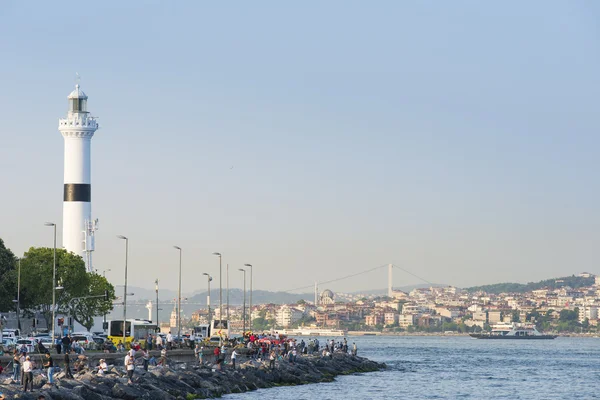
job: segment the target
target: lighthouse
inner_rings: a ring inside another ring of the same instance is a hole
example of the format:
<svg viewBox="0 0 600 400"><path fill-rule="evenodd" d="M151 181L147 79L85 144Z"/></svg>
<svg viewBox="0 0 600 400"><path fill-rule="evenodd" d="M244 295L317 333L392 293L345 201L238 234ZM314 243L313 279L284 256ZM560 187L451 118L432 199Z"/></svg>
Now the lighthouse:
<svg viewBox="0 0 600 400"><path fill-rule="evenodd" d="M69 108L67 117L59 120L59 130L64 139L64 184L63 207L63 248L84 258L88 273L92 271L92 253L95 248L94 235L98 225L98 220L92 220L91 211L91 140L98 127L98 123L87 110L87 96L77 84L68 97Z"/></svg>

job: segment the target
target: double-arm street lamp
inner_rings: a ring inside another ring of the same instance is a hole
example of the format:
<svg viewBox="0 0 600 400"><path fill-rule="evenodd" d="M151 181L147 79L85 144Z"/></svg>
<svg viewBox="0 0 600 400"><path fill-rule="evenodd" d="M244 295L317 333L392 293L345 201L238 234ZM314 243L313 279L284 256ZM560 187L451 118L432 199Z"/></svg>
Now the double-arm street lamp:
<svg viewBox="0 0 600 400"><path fill-rule="evenodd" d="M124 292L123 301L124 299L123 308L123 346L126 347L126 311L127 289L127 282L128 260L128 238L122 235L118 235L117 238L125 240L126 246L125 251L126 249L125 256L125 275L124 288Z"/></svg>
<svg viewBox="0 0 600 400"><path fill-rule="evenodd" d="M246 270L241 268L240 267L239 271L242 271L244 276L243 293L244 294L243 301L243 329L242 336L243 338L246 332Z"/></svg>
<svg viewBox="0 0 600 400"><path fill-rule="evenodd" d="M172 246L179 251L179 274L178 297L177 308L178 310L177 315L177 319L178 337L180 341L180 343L182 343L181 338L181 288L182 254L182 248L178 246Z"/></svg>
<svg viewBox="0 0 600 400"><path fill-rule="evenodd" d="M211 319L210 300L210 282L212 281L212 277L207 273L203 273L203 275L207 276L207 282L208 286L207 299L208 319L208 323L210 328Z"/></svg>
<svg viewBox="0 0 600 400"><path fill-rule="evenodd" d="M253 284L253 266L250 264L246 263L245 266L250 268L250 287L249 308L249 331L252 332L252 304Z"/></svg>

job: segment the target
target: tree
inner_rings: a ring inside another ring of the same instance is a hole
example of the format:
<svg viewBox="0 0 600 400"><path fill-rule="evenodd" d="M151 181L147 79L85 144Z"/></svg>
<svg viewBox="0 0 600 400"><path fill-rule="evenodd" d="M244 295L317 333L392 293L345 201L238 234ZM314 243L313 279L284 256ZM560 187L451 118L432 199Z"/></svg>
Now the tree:
<svg viewBox="0 0 600 400"><path fill-rule="evenodd" d="M93 300L93 304L86 304L75 314L76 320L85 326L89 325L89 317L91 313L97 315L111 308L114 297L114 288L103 278L86 272L84 261L81 257L63 249L56 249L56 284L64 288L56 290L56 311L69 314L69 303L73 298L103 294L105 289L109 291L109 302ZM53 248L35 248L31 247L25 254L21 262L21 307L25 313L31 315L37 312L41 312L49 327L51 326L52 304L53 258Z"/></svg>
<svg viewBox="0 0 600 400"><path fill-rule="evenodd" d="M297 301L297 305L302 305L306 304L306 301L303 299L301 299Z"/></svg>
<svg viewBox="0 0 600 400"><path fill-rule="evenodd" d="M115 293L113 285L108 282L106 278L96 273L90 273L88 289L86 297L95 297L87 299L74 300L72 310L73 319L85 327L89 332L94 323L93 316L102 315L108 313L112 308L112 302L115 298ZM107 294L107 300L105 297L105 290Z"/></svg>
<svg viewBox="0 0 600 400"><path fill-rule="evenodd" d="M520 315L518 311L516 310L515 309L512 313L512 322L520 322Z"/></svg>
<svg viewBox="0 0 600 400"><path fill-rule="evenodd" d="M6 312L15 309L15 305L12 300L16 299L17 291L17 280L16 259L11 250L6 248L3 240L0 238L0 293L4 294L0 298L0 312Z"/></svg>

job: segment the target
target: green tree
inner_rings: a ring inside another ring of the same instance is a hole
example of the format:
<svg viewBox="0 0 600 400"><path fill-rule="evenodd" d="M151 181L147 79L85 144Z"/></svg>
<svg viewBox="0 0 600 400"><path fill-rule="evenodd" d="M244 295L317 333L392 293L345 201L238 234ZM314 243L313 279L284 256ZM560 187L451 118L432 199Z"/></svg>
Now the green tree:
<svg viewBox="0 0 600 400"><path fill-rule="evenodd" d="M73 317L76 321L85 327L89 331L92 327L94 323L93 317L108 313L112 308L112 302L115 298L115 293L113 285L108 282L106 278L96 273L92 273L88 275L89 283L87 292L84 296L93 298L74 300L72 309ZM105 299L105 290L108 295L108 300Z"/></svg>
<svg viewBox="0 0 600 400"><path fill-rule="evenodd" d="M515 309L512 313L512 322L520 322L520 315L518 311L516 310Z"/></svg>
<svg viewBox="0 0 600 400"><path fill-rule="evenodd" d="M4 312L15 309L15 305L12 300L16 299L17 289L17 282L16 259L11 250L5 247L4 241L0 238L0 293L3 293L0 297L0 312Z"/></svg>
<svg viewBox="0 0 600 400"><path fill-rule="evenodd" d="M104 278L86 272L84 260L80 257L63 249L56 249L56 283L63 288L56 290L56 311L68 314L70 301L74 298L95 295L102 295L105 289L109 290L109 302L93 300L93 304L84 304L80 311L76 309L75 319L85 326L89 325L89 314L98 315L111 307L114 296L114 288ZM41 312L48 326L51 327L52 303L53 259L53 248L35 248L31 247L25 254L21 262L21 307L25 313L31 315L36 312Z"/></svg>

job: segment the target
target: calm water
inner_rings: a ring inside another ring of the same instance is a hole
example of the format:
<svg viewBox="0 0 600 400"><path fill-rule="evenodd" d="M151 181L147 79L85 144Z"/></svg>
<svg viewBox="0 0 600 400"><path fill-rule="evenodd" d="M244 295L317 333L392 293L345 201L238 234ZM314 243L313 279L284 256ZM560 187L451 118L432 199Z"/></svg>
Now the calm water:
<svg viewBox="0 0 600 400"><path fill-rule="evenodd" d="M337 377L335 382L310 385L266 389L248 393L224 396L226 400L243 399L373 399L591 399L600 398L600 338L558 338L554 340L528 341L478 340L462 337L349 337L349 343L356 341L360 355L385 363L390 367L385 371L358 375Z"/></svg>

